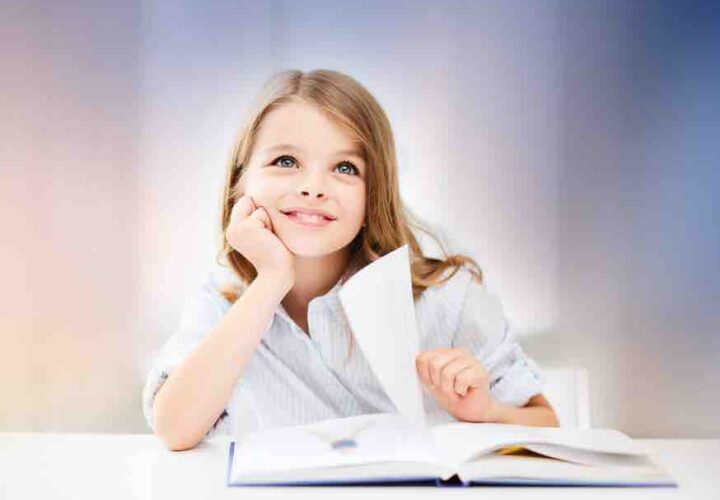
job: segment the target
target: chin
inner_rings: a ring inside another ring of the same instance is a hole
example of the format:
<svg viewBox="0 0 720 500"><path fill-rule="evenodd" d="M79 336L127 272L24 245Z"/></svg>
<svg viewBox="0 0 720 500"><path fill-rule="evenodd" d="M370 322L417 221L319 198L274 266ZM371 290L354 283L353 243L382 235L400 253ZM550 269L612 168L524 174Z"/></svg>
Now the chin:
<svg viewBox="0 0 720 500"><path fill-rule="evenodd" d="M294 237L284 241L285 245L290 251L290 252L299 257L322 257L332 254L345 247L347 245L339 244L332 244L320 238L311 238Z"/></svg>
<svg viewBox="0 0 720 500"><path fill-rule="evenodd" d="M348 246L357 235L359 228L354 232L345 227L335 226L336 222L322 229L307 229L296 225L288 220L281 218L278 222L273 221L276 233L291 253L299 257L317 258L334 254Z"/></svg>

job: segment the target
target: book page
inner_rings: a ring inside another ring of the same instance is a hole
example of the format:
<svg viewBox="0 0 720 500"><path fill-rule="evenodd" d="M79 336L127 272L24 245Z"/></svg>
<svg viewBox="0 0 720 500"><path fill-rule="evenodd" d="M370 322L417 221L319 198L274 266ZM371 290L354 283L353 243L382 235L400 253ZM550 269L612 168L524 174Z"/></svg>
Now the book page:
<svg viewBox="0 0 720 500"><path fill-rule="evenodd" d="M425 426L412 424L397 414L372 414L346 418L327 420L306 425L270 429L241 435L237 438L232 467L232 477L241 477L256 474L328 467L338 467L385 462L435 462L431 436Z"/></svg>
<svg viewBox="0 0 720 500"><path fill-rule="evenodd" d="M647 457L627 456L633 462L622 465L590 466L543 457L516 455L500 455L492 454L479 457L477 460L461 465L458 475L463 483L479 483L496 481L505 484L521 484L525 481L532 481L540 483L557 483L587 485L608 483L632 485L675 485L674 481L666 471L652 462Z"/></svg>
<svg viewBox="0 0 720 500"><path fill-rule="evenodd" d="M642 455L600 452L563 445L551 444L537 444L532 444L524 445L524 449L549 457L582 465L597 466L615 466L632 467L646 465L648 458Z"/></svg>
<svg viewBox="0 0 720 500"><path fill-rule="evenodd" d="M415 359L419 352L419 343L412 291L408 245L404 245L361 269L342 286L339 292L340 301L354 335L374 374L399 413L411 422L426 422L422 393L416 370Z"/></svg>
<svg viewBox="0 0 720 500"><path fill-rule="evenodd" d="M543 427L537 427L502 424L453 422L432 427L433 440L438 451L440 461L456 467L481 455L491 453L507 446L516 445L547 444L602 453L610 453L636 455L642 455L643 451L638 447L632 439L618 431L609 429L578 429Z"/></svg>

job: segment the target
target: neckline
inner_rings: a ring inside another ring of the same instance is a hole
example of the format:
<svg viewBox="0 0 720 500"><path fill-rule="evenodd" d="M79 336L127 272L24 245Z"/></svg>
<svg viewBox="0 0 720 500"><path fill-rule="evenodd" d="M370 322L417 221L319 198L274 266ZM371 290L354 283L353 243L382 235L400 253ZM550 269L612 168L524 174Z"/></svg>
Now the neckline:
<svg viewBox="0 0 720 500"><path fill-rule="evenodd" d="M329 291L322 295L317 296L311 299L308 304L308 313L313 304L320 304L339 303L339 293L344 284L341 277ZM289 316L281 301L276 310L276 314L284 318L290 324L297 326L294 320ZM306 336L310 337L309 332Z"/></svg>

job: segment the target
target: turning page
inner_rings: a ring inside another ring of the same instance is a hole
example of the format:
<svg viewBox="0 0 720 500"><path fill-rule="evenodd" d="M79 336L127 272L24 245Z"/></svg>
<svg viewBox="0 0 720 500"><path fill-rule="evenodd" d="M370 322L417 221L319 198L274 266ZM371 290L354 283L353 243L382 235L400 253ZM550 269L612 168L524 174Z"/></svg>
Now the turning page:
<svg viewBox="0 0 720 500"><path fill-rule="evenodd" d="M415 359L419 351L418 333L412 291L408 245L405 245L367 265L350 278L340 290L339 297L350 326L361 349L381 385L401 415L411 422L425 423L425 416L422 394L415 366Z"/></svg>

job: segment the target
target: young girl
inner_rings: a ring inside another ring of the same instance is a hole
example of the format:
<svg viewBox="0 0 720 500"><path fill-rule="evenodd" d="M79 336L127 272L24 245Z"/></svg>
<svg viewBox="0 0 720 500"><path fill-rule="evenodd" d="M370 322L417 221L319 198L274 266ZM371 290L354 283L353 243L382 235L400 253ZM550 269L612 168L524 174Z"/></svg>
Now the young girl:
<svg viewBox="0 0 720 500"><path fill-rule="evenodd" d="M525 355L509 327L498 298L484 287L479 267L470 257L455 255L439 259L425 257L411 229L425 230L402 203L399 191L394 141L387 117L372 95L353 78L335 71L319 70L305 73L293 70L278 73L269 79L235 145L228 168L223 197L221 251L196 301L184 313L178 330L164 346L149 373L143 393L144 415L153 430L171 450L189 449L206 437L231 430L230 421L246 430L302 423L361 414L396 411L358 348L353 349L353 339L337 295L343 284L358 269L403 245L409 244L413 290L421 351L416 360L417 374L424 389L425 406L431 421L453 420L558 426L555 413L541 393L543 379L537 365Z"/></svg>

